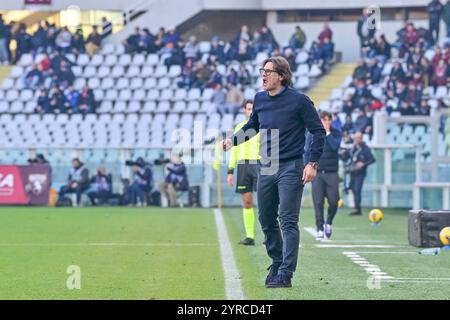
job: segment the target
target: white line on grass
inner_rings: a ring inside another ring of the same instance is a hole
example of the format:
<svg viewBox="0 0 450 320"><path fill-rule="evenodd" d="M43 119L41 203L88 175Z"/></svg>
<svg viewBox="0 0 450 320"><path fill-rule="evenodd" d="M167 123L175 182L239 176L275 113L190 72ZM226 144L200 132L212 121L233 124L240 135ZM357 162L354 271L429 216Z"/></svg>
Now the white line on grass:
<svg viewBox="0 0 450 320"><path fill-rule="evenodd" d="M316 247L321 248L395 248L404 247L406 246L394 245L386 245L366 244L321 244L317 244Z"/></svg>
<svg viewBox="0 0 450 320"><path fill-rule="evenodd" d="M141 247L139 246L148 247L183 247L188 246L186 247L193 246L217 246L212 243L173 243L167 242L169 243L0 243L0 247L19 246L23 247L46 246L64 246L62 247L71 246L124 246Z"/></svg>
<svg viewBox="0 0 450 320"><path fill-rule="evenodd" d="M417 254L417 252L409 251L358 251L357 254Z"/></svg>
<svg viewBox="0 0 450 320"><path fill-rule="evenodd" d="M214 209L214 213L217 230L218 240L219 241L222 264L224 272L225 284L226 298L229 300L243 300L244 298L239 272L237 266L233 253L231 244L228 235L221 210L219 209Z"/></svg>
<svg viewBox="0 0 450 320"><path fill-rule="evenodd" d="M414 252L362 252L348 251L344 251L343 254L349 258L352 262L361 266L366 272L375 277L379 280L384 282L399 283L422 283L431 282L450 281L450 278L415 278L395 277L389 276L386 272L382 272L378 266L370 263L364 258L358 254L372 253L376 254L389 253L399 253L403 254L410 253L416 253Z"/></svg>
<svg viewBox="0 0 450 320"><path fill-rule="evenodd" d="M390 279L394 279L395 278L389 275L385 272L381 271L380 267L376 265L372 264L371 264L364 258L359 255L355 252L344 252L342 253L350 259L356 264L360 265L368 274L375 277L380 280Z"/></svg>
<svg viewBox="0 0 450 320"><path fill-rule="evenodd" d="M329 239L331 240L321 240L321 243L333 244L336 243L353 243L357 245L367 243L369 244L386 243L385 241L381 240L374 240L362 239L364 240L358 239L343 239L335 240ZM315 238L316 236L316 231L314 228L310 227L304 227L304 230L309 234ZM395 245L392 242L391 245Z"/></svg>

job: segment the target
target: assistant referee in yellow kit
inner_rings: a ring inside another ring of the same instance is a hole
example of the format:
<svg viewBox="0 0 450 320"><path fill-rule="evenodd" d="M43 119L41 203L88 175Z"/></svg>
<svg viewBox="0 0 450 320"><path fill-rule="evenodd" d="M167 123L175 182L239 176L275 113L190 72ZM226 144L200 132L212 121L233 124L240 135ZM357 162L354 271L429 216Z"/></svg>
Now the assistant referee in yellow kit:
<svg viewBox="0 0 450 320"><path fill-rule="evenodd" d="M260 137L259 133L246 142L232 148L228 167L227 182L231 187L235 184L234 173L235 169L237 169L236 193L242 194L243 210L243 218L246 235L245 239L241 240L238 244L247 245L254 245L255 213L254 214L253 194L256 190L258 177L258 166L257 162L260 158L259 153ZM237 124L234 130L235 133L241 129L247 122L253 110L253 100L245 100L243 106L247 119L241 123Z"/></svg>

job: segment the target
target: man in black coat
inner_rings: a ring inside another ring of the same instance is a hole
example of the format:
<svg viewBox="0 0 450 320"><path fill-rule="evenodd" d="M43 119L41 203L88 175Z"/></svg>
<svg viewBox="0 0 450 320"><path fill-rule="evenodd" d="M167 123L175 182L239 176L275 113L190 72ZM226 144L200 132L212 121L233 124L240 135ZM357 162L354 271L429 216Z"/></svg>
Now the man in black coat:
<svg viewBox="0 0 450 320"><path fill-rule="evenodd" d="M440 18L444 7L443 6L440 2L439 0L433 0L428 4L427 9L427 11L429 15L429 30L431 34L432 39L434 43L437 43L439 36L440 22Z"/></svg>
<svg viewBox="0 0 450 320"><path fill-rule="evenodd" d="M361 207L362 189L368 166L375 162L375 159L370 149L363 140L363 134L360 132L356 132L354 136L354 145L350 152L351 158L351 163L347 169L350 173L350 189L352 190L355 200L355 210L350 213L351 216L358 215L362 215Z"/></svg>
<svg viewBox="0 0 450 320"><path fill-rule="evenodd" d="M323 110L320 114L320 118L326 132L325 142L323 152L320 158L316 177L312 182L312 196L314 205L317 231L316 240L326 240L330 238L332 233L332 224L338 208L339 194L339 177L338 173L339 165L339 157L338 153L342 137L342 133L331 126L332 120L332 114ZM308 133L305 145L305 163L309 163L309 151L312 140L312 135ZM325 223L324 216L324 203L326 197L329 204L327 218Z"/></svg>

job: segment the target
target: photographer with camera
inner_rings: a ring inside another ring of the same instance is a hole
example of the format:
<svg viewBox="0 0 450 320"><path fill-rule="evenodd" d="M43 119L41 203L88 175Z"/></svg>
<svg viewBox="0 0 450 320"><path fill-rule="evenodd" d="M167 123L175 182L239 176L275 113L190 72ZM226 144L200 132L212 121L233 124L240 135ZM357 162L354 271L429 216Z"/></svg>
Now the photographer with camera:
<svg viewBox="0 0 450 320"><path fill-rule="evenodd" d="M27 160L30 165L37 164L49 164L49 163L45 158L43 154L38 154L37 153L36 158L29 159Z"/></svg>
<svg viewBox="0 0 450 320"><path fill-rule="evenodd" d="M166 160L164 164L166 172L168 170L168 174L166 177L164 182L161 182L159 186L162 194L168 199L170 208L177 206L177 191L186 191L189 189L189 185L187 175L186 166L182 161L179 155L173 155L171 160L168 164Z"/></svg>
<svg viewBox="0 0 450 320"><path fill-rule="evenodd" d="M91 180L92 186L91 190L87 194L93 206L96 206L97 204L95 200L98 199L99 200L99 204L103 204L111 197L112 193L112 174L106 174L106 171L104 167L100 167L97 169L97 173Z"/></svg>
<svg viewBox="0 0 450 320"><path fill-rule="evenodd" d="M69 174L68 181L67 185L62 186L58 194L59 196L59 200L63 198L65 194L70 193L76 193L76 203L79 207L81 200L81 194L89 189L90 183L89 175L89 171L84 165L77 157L72 160L72 167Z"/></svg>
<svg viewBox="0 0 450 320"><path fill-rule="evenodd" d="M125 191L127 194L127 198L131 200L131 203L128 205L141 206L147 206L146 196L153 188L153 173L152 168L150 164L144 161L143 157L139 157L136 161L126 161L126 165L131 167L134 175L134 180L132 184L126 187Z"/></svg>
<svg viewBox="0 0 450 320"><path fill-rule="evenodd" d="M350 163L345 167L345 171L350 174L350 190L352 190L354 196L355 206L355 210L349 213L349 216L362 215L361 208L361 196L364 180L366 176L368 166L375 162L375 159L370 149L363 140L363 134L360 132L356 132L354 136L354 145L350 152Z"/></svg>

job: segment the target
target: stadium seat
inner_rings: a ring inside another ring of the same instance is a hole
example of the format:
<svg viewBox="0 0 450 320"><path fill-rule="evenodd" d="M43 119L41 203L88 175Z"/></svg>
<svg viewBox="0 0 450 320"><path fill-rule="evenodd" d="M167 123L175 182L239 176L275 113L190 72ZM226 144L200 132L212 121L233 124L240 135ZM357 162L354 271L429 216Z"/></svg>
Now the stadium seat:
<svg viewBox="0 0 450 320"><path fill-rule="evenodd" d="M137 89L139 90L134 90L131 100L137 101L141 101L145 100L146 96L146 94L145 90L141 89Z"/></svg>
<svg viewBox="0 0 450 320"><path fill-rule="evenodd" d="M135 66L139 66L139 67L144 65L146 61L146 59L145 55L141 54L135 54L133 57L131 64Z"/></svg>
<svg viewBox="0 0 450 320"><path fill-rule="evenodd" d="M96 68L90 65L89 65L85 67L83 71L83 77L86 78L90 78L96 75L97 73L97 72Z"/></svg>
<svg viewBox="0 0 450 320"><path fill-rule="evenodd" d="M146 112L151 113L156 111L156 102L154 101L149 101L145 102L142 112Z"/></svg>
<svg viewBox="0 0 450 320"><path fill-rule="evenodd" d="M112 89L114 86L114 80L112 78L108 78L106 77L104 78L103 78L100 86L103 90Z"/></svg>
<svg viewBox="0 0 450 320"><path fill-rule="evenodd" d="M171 78L175 78L179 76L180 76L182 71L181 66L177 65L172 65L169 70L168 76Z"/></svg>
<svg viewBox="0 0 450 320"><path fill-rule="evenodd" d="M13 88L14 84L14 80L10 78L7 78L3 80L1 88L4 90L8 90L12 88Z"/></svg>
<svg viewBox="0 0 450 320"><path fill-rule="evenodd" d="M125 73L124 68L121 66L117 66L117 65L113 67L111 76L114 78L116 78L123 77Z"/></svg>
<svg viewBox="0 0 450 320"><path fill-rule="evenodd" d="M160 89L165 89L170 87L171 85L170 79L169 79L165 77L161 78L160 78L157 83L157 88Z"/></svg>
<svg viewBox="0 0 450 320"><path fill-rule="evenodd" d="M140 76L143 78L149 78L153 76L154 72L154 68L152 66L144 65L141 70L141 72Z"/></svg>
<svg viewBox="0 0 450 320"><path fill-rule="evenodd" d="M295 73L298 76L304 76L309 74L309 68L308 64L299 64Z"/></svg>
<svg viewBox="0 0 450 320"><path fill-rule="evenodd" d="M105 55L104 63L103 63L105 66L112 67L116 65L117 65L118 59L116 55L111 53Z"/></svg>
<svg viewBox="0 0 450 320"><path fill-rule="evenodd" d="M22 77L26 75L25 69L21 66L19 65L15 65L17 66L13 66L11 70L10 75L11 78L16 79Z"/></svg>
<svg viewBox="0 0 450 320"><path fill-rule="evenodd" d="M188 102L187 109L187 110L185 111L194 113L200 111L200 104L197 100L193 100Z"/></svg>
<svg viewBox="0 0 450 320"><path fill-rule="evenodd" d="M165 113L169 111L170 111L170 103L167 101L161 101L160 103L159 101L156 112L161 113Z"/></svg>
<svg viewBox="0 0 450 320"><path fill-rule="evenodd" d="M19 61L18 60L18 65L24 67L26 67L32 64L33 62L33 58L31 54L22 54Z"/></svg>
<svg viewBox="0 0 450 320"><path fill-rule="evenodd" d="M167 67L163 65L158 65L155 69L154 74L153 76L157 78L161 78L167 75Z"/></svg>
<svg viewBox="0 0 450 320"><path fill-rule="evenodd" d="M140 102L141 100L145 100L143 99L136 99L140 101L138 101L133 101L129 102L127 109L127 113L134 113L141 112L141 104Z"/></svg>
<svg viewBox="0 0 450 320"><path fill-rule="evenodd" d="M214 90L210 88L206 88L205 90L204 88L201 98L202 101L209 101L211 100L214 93Z"/></svg>
<svg viewBox="0 0 450 320"><path fill-rule="evenodd" d="M298 64L302 64L307 62L308 58L308 52L304 51L300 51L296 56L296 58L295 62Z"/></svg>
<svg viewBox="0 0 450 320"><path fill-rule="evenodd" d="M130 89L136 90L134 89L142 89L144 87L144 83L142 79L143 78L133 78L132 80L131 78Z"/></svg>
<svg viewBox="0 0 450 320"><path fill-rule="evenodd" d="M90 59L88 55L86 54L79 54L77 60L77 65L84 67L85 66L89 64L90 63Z"/></svg>
<svg viewBox="0 0 450 320"><path fill-rule="evenodd" d="M27 90L22 90L20 93L20 100L24 102L26 102L32 100L34 97L33 91L32 90L26 89Z"/></svg>
<svg viewBox="0 0 450 320"><path fill-rule="evenodd" d="M75 76L76 77L81 77L83 75L83 71L82 67L78 66L72 66L71 69L73 73Z"/></svg>
<svg viewBox="0 0 450 320"><path fill-rule="evenodd" d="M130 66L127 71L126 73L126 77L131 78L137 77L140 76L140 68L137 66Z"/></svg>
<svg viewBox="0 0 450 320"><path fill-rule="evenodd" d="M155 89L152 89L147 92L147 100L154 101L160 100L159 99L160 94L159 90Z"/></svg>
<svg viewBox="0 0 450 320"><path fill-rule="evenodd" d="M116 89L126 89L130 87L129 79L125 78L119 78L117 81L115 88Z"/></svg>
<svg viewBox="0 0 450 320"><path fill-rule="evenodd" d="M161 91L160 100L163 101L168 101L172 100L173 96L173 90L169 89L165 89Z"/></svg>
<svg viewBox="0 0 450 320"><path fill-rule="evenodd" d="M126 67L130 66L131 62L131 55L129 54L123 54L119 56L118 66Z"/></svg>
<svg viewBox="0 0 450 320"><path fill-rule="evenodd" d="M157 84L157 82L155 78L154 78L149 77L145 79L145 82L143 86L146 89L155 89Z"/></svg>
<svg viewBox="0 0 450 320"><path fill-rule="evenodd" d="M307 77L299 77L297 81L295 83L294 87L300 89L305 89L309 87L309 78Z"/></svg>
<svg viewBox="0 0 450 320"><path fill-rule="evenodd" d="M186 111L187 105L186 107L186 102L182 101L176 101L174 104L172 111L175 112L182 113Z"/></svg>
<svg viewBox="0 0 450 320"><path fill-rule="evenodd" d="M103 55L99 54L96 54L91 57L90 65L93 66L98 67L103 64L104 60Z"/></svg>
<svg viewBox="0 0 450 320"><path fill-rule="evenodd" d="M131 99L132 95L132 91L129 89L122 89L121 91L120 89L118 100L121 101L129 101Z"/></svg>
<svg viewBox="0 0 450 320"><path fill-rule="evenodd" d="M173 97L173 101L177 101L184 100L187 98L187 93L186 89L179 89L175 90L175 95Z"/></svg>
<svg viewBox="0 0 450 320"><path fill-rule="evenodd" d="M103 45L101 51L102 54L107 55L111 54L115 52L115 45L111 43L107 43Z"/></svg>
<svg viewBox="0 0 450 320"><path fill-rule="evenodd" d="M159 58L157 54L150 54L147 56L146 65L152 66L156 66L159 62Z"/></svg>
<svg viewBox="0 0 450 320"><path fill-rule="evenodd" d="M99 67L97 71L97 75L96 76L101 79L107 77L109 77L111 73L110 67L108 66L103 65Z"/></svg>
<svg viewBox="0 0 450 320"><path fill-rule="evenodd" d="M94 90L99 88L100 86L100 80L97 78L89 78L88 82L88 86L92 89Z"/></svg>

